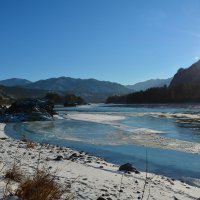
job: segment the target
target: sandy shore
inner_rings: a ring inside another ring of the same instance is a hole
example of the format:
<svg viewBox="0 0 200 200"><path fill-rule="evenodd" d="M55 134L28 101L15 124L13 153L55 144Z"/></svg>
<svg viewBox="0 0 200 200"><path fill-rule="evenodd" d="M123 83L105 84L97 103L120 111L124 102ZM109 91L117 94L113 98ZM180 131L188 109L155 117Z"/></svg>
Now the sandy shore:
<svg viewBox="0 0 200 200"><path fill-rule="evenodd" d="M80 152L67 148L57 147L59 146L36 144L34 148L28 148L27 143L9 138L0 141L0 170L4 164L5 165L4 169L0 172L0 189L1 199L6 182L4 177L5 171L13 164L14 159L27 175L32 174L37 165L37 161L40 153L40 167L44 166L52 171L52 172L57 171L57 181L66 187L71 183L69 190L75 199L80 200L93 200L98 199L98 196L108 200L130 200L141 199L146 174L142 171L139 175L134 173L128 174L124 174L118 171L119 166L105 162L103 159L86 154L88 153ZM200 197L200 188L194 187L186 184L179 181L170 179L166 177L148 173L148 182L145 189L144 198L146 200L149 196L149 199L160 200L176 199L183 200L188 200L190 199L195 200ZM5 124L0 124L0 138L6 137L4 130ZM64 158L59 161L54 160L57 156L61 156ZM16 186L17 182L12 184Z"/></svg>

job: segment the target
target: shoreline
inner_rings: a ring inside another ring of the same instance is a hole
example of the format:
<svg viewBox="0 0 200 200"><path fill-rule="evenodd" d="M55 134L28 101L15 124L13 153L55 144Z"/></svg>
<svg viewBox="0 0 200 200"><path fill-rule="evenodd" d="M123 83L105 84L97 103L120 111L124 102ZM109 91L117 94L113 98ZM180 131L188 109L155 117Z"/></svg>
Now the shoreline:
<svg viewBox="0 0 200 200"><path fill-rule="evenodd" d="M0 138L8 138L8 136L6 134L4 130L6 125L5 123L0 123Z"/></svg>
<svg viewBox="0 0 200 200"><path fill-rule="evenodd" d="M41 156L40 165L48 167L52 172L57 170L57 181L63 185L73 182L70 191L73 195L74 199L81 200L85 199L92 200L98 199L98 197L102 197L105 199L110 199L114 200L119 198L123 200L134 199L140 199L142 195L142 190L144 185L146 174L144 171L139 174L132 173L128 174L124 174L118 170L119 166L105 161L101 158L89 155L87 153L74 150L68 148L51 145L35 143L35 148L28 148L26 143L19 140L16 140L6 136L4 129L6 124L0 124L0 138L5 137L8 139L0 140L1 152L1 165L6 163L5 171L13 162L14 158L27 174L32 174L36 166L40 150L41 152ZM200 188L188 185L188 184L159 175L148 173L148 183L144 195L145 200L148 196L152 199L158 200L163 199L167 200L176 198L182 200L196 199L200 197ZM1 172L0 185L0 193L2 194L5 184L5 180L3 177L3 172ZM60 155L64 158L59 161L54 160Z"/></svg>

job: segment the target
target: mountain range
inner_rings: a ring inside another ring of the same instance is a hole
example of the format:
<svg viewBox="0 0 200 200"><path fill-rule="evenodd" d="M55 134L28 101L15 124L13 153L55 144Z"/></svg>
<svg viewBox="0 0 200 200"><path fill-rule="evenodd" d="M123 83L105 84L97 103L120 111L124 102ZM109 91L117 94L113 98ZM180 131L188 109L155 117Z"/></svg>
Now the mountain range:
<svg viewBox="0 0 200 200"><path fill-rule="evenodd" d="M44 95L49 92L54 92L64 95L62 94L68 93L72 93L81 97L88 102L104 102L108 96L113 95L119 95L126 94L132 92L132 90L120 84L112 82L106 81L101 81L94 79L78 79L67 77L60 77L56 78L52 78L44 80L38 80L40 81L33 82L23 79L18 79L16 78L0 81L1 87L8 95L14 98L18 98L22 96L25 97L29 96L32 97L40 97Z"/></svg>
<svg viewBox="0 0 200 200"><path fill-rule="evenodd" d="M173 78L170 78L166 79L152 79L145 81L137 83L133 85L126 85L126 87L133 90L137 92L138 91L144 91L150 88L157 87L163 87L164 85L169 86L172 79Z"/></svg>
<svg viewBox="0 0 200 200"><path fill-rule="evenodd" d="M55 92L62 95L68 93L72 93L83 98L86 102L104 102L109 96L118 95L124 95L135 92L140 91L144 91L150 88L159 88L165 85L170 87L168 88L174 88L178 85L178 88L176 93L182 91L190 91L194 91L195 89L200 87L200 61L198 61L192 65L188 68L184 69L179 69L173 78L165 79L153 79L142 82L132 85L127 85L127 86L112 82L106 81L101 81L94 79L78 79L67 77L50 78L45 80L41 80L34 82L24 79L13 78L0 81L0 88L1 98L5 97L6 99L9 95L12 99L16 99L24 97L43 97L49 92ZM181 88L179 86L182 85ZM187 93L188 99L189 97ZM175 89L172 90L175 91Z"/></svg>
<svg viewBox="0 0 200 200"><path fill-rule="evenodd" d="M185 69L182 68L177 71L168 87L166 85L162 87L155 87L142 91L131 93L127 95L114 96L110 96L107 100L107 103L123 103L127 104L138 103L186 103L190 102L194 103L199 103L200 101L200 60L195 63L189 67Z"/></svg>
<svg viewBox="0 0 200 200"><path fill-rule="evenodd" d="M0 81L0 85L9 86L21 86L26 85L31 83L31 81L24 79L16 78L12 78L10 79L2 80Z"/></svg>
<svg viewBox="0 0 200 200"><path fill-rule="evenodd" d="M67 92L65 91L72 92L77 94L88 93L107 93L124 94L128 92L139 91L148 89L154 87L161 87L165 85L169 86L170 82L171 82L172 78L164 79L152 79L134 84L135 85L125 85L125 86L117 83L106 81L101 81L94 79L78 79L67 77L60 77L56 78L52 78L44 80L41 80L34 82L29 81L29 80L17 78L13 78L0 81L0 85L12 87L10 86L19 86L22 88L37 89L47 91L52 91Z"/></svg>
<svg viewBox="0 0 200 200"><path fill-rule="evenodd" d="M40 80L30 84L26 85L27 88L35 89L39 89L55 91L71 91L77 93L119 93L117 94L129 92L131 91L124 86L117 83L115 83L107 81L101 81L94 79L78 79L67 77L60 77L58 78L52 78L44 80Z"/></svg>

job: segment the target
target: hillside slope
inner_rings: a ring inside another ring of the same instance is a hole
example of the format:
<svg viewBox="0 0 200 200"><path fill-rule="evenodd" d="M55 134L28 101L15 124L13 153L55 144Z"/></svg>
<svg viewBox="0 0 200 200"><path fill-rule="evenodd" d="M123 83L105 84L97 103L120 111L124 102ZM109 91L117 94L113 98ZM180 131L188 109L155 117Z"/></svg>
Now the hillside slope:
<svg viewBox="0 0 200 200"><path fill-rule="evenodd" d="M16 78L12 78L10 79L2 80L0 81L0 85L9 86L21 86L26 85L31 83L31 81L24 79Z"/></svg>
<svg viewBox="0 0 200 200"><path fill-rule="evenodd" d="M107 81L101 81L94 79L78 79L67 77L61 77L57 78L52 78L44 80L37 81L33 83L27 85L26 88L35 89L39 89L51 91L55 91L53 92L59 91L65 93L72 93L76 95L80 96L88 102L104 102L108 96L113 95L127 94L128 93L132 91L124 86L117 83L115 83Z"/></svg>
<svg viewBox="0 0 200 200"><path fill-rule="evenodd" d="M177 73L174 76L171 82L170 87L174 87L178 85L193 85L200 86L200 60L199 60L188 68L184 69L179 69Z"/></svg>
<svg viewBox="0 0 200 200"><path fill-rule="evenodd" d="M171 82L172 78L167 78L169 79L152 79L145 81L137 83L133 85L127 85L126 87L135 91L144 91L150 88L157 87L163 87L164 85L169 86L170 82Z"/></svg>

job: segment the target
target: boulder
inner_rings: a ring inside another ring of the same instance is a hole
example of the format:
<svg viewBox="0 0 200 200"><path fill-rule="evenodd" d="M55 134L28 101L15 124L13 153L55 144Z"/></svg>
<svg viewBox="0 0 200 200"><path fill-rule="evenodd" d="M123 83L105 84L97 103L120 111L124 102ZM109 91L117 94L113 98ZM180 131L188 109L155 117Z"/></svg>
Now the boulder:
<svg viewBox="0 0 200 200"><path fill-rule="evenodd" d="M60 161L63 160L63 156L58 155L54 160L56 161Z"/></svg>
<svg viewBox="0 0 200 200"><path fill-rule="evenodd" d="M106 200L106 199L102 197L98 197L97 200Z"/></svg>
<svg viewBox="0 0 200 200"><path fill-rule="evenodd" d="M15 122L34 121L45 121L52 120L53 118L54 110L53 112L54 105L51 103L45 100L37 99L33 99L27 98L29 99L24 99L18 100L12 104L9 108L6 109L3 115L1 115L1 119L0 120L4 122Z"/></svg>
<svg viewBox="0 0 200 200"><path fill-rule="evenodd" d="M53 109L54 105L48 101L44 100L36 99L26 98L28 99L23 99L15 101L7 110L8 115L9 114L20 113L32 113L34 112L39 113L37 112L43 113L47 113L52 116L53 116Z"/></svg>
<svg viewBox="0 0 200 200"><path fill-rule="evenodd" d="M7 108L5 107L7 106L4 106L0 105L0 115L3 115L5 112Z"/></svg>
<svg viewBox="0 0 200 200"><path fill-rule="evenodd" d="M74 154L70 155L69 159L77 158L78 157L77 153L72 153Z"/></svg>
<svg viewBox="0 0 200 200"><path fill-rule="evenodd" d="M124 164L119 167L119 171L132 172L138 173L140 172L129 163L125 163L127 164Z"/></svg>

